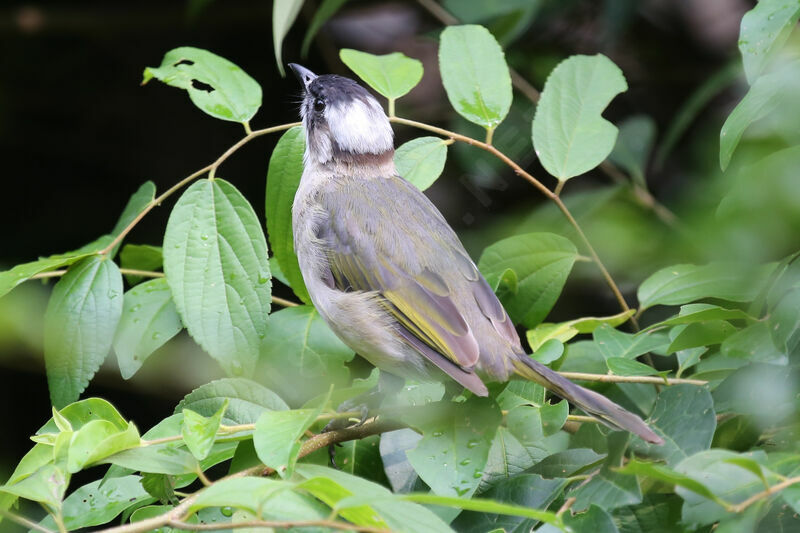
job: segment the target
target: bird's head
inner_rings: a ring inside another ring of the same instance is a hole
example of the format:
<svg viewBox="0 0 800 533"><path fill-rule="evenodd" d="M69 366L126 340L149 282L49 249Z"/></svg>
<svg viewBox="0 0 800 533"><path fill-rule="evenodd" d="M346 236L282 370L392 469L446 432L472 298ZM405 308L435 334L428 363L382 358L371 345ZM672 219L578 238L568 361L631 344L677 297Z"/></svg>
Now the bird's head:
<svg viewBox="0 0 800 533"><path fill-rule="evenodd" d="M379 103L367 90L351 79L336 75L317 75L298 64L289 64L303 86L304 93L301 108L301 114L306 136L306 160L319 164L336 163L355 163L376 158L391 158L393 151L393 133L388 119Z"/></svg>

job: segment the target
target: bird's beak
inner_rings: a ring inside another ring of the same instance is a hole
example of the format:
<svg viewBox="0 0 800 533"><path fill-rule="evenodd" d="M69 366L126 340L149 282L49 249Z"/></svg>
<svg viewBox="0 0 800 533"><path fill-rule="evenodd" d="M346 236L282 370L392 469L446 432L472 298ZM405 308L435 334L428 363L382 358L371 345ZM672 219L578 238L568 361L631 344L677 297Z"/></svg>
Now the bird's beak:
<svg viewBox="0 0 800 533"><path fill-rule="evenodd" d="M309 85L313 80L317 78L317 75L312 72L308 69L298 64L294 63L289 63L288 67L289 66L293 71L298 79L303 85L304 89L307 89Z"/></svg>

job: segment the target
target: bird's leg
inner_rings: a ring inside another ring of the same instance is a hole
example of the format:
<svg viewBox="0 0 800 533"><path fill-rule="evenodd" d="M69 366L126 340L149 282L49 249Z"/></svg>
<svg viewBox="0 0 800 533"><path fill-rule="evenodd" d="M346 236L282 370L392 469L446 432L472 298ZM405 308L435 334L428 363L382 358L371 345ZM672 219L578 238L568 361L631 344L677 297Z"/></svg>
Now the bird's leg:
<svg viewBox="0 0 800 533"><path fill-rule="evenodd" d="M360 395L343 402L337 407L337 412L359 411L359 421L353 424L351 418L340 418L332 420L323 428L322 432L327 432L352 426L358 427L370 418L370 413L376 410L380 405L384 397L397 392L403 387L405 380L385 372L380 372L378 384L373 388ZM329 445L329 454L332 466L338 468L335 462L335 446L342 446L337 443Z"/></svg>

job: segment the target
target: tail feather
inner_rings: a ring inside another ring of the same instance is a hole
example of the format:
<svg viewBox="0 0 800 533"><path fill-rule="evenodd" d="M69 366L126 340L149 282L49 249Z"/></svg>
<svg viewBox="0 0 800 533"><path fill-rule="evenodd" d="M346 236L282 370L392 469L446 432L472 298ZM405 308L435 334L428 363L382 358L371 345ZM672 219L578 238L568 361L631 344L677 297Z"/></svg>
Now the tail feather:
<svg viewBox="0 0 800 533"><path fill-rule="evenodd" d="M540 384L559 396L569 401L588 414L593 416L613 429L626 430L637 435L647 442L660 445L664 443L663 439L653 432L642 419L599 394L575 384L549 368L528 356L524 355L514 361L514 366L518 375Z"/></svg>

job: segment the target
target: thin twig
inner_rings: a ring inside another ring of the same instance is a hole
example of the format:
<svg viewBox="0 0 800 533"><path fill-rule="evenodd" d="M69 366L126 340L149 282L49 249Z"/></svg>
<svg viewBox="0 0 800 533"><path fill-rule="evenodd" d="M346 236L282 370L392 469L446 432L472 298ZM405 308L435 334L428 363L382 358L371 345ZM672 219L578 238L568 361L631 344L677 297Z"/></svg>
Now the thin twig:
<svg viewBox="0 0 800 533"><path fill-rule="evenodd" d="M24 517L7 510L0 509L0 516L12 521L26 528L38 531L44 533L56 533L56 532L45 527Z"/></svg>
<svg viewBox="0 0 800 533"><path fill-rule="evenodd" d="M138 215L102 250L98 253L105 255L115 248L139 222L144 216L178 190L182 188L202 175L208 173L212 175L223 162L240 148L255 138L267 134L285 130L301 124L297 123L284 124L251 132L230 147L212 163L191 174L183 179L146 205Z"/></svg>
<svg viewBox="0 0 800 533"><path fill-rule="evenodd" d="M503 153L493 146L477 140L448 130L412 120L396 117L390 117L392 122L406 125L433 132L445 137L470 144L491 153L508 165L519 175L527 180L545 196L556 204L573 227L599 269L607 284L610 288L623 311L628 311L630 308L621 292L578 223L564 203L556 194ZM638 330L638 322L631 316L632 325Z"/></svg>
<svg viewBox="0 0 800 533"><path fill-rule="evenodd" d="M574 372L559 372L562 376L572 380L618 383L643 383L667 385L684 384L689 384L701 386L705 385L709 382L702 380L678 378L666 378L651 376L622 376L610 374L597 374Z"/></svg>
<svg viewBox="0 0 800 533"><path fill-rule="evenodd" d="M272 302L283 307L293 307L301 305L299 303L281 298L273 295L272 298Z"/></svg>
<svg viewBox="0 0 800 533"><path fill-rule="evenodd" d="M800 476L789 478L768 488L761 492L757 493L738 504L731 505L728 509L730 512L739 513L743 511L752 504L760 500L768 497L792 485L800 483Z"/></svg>

